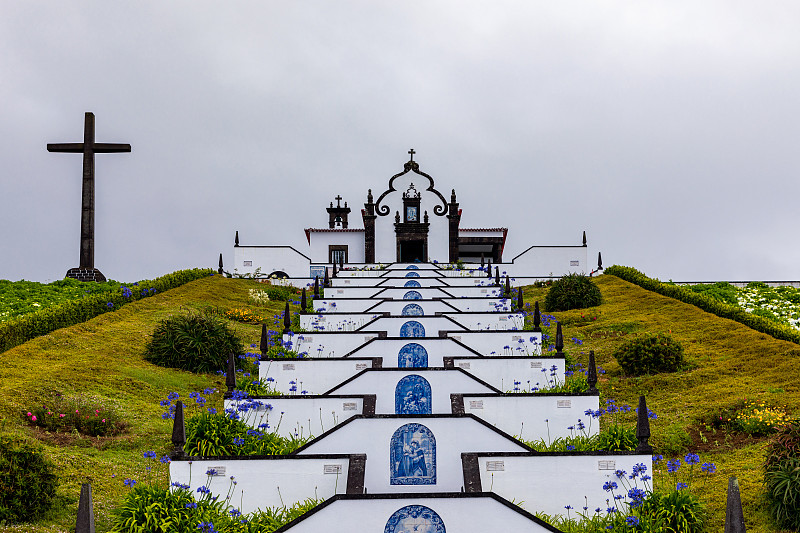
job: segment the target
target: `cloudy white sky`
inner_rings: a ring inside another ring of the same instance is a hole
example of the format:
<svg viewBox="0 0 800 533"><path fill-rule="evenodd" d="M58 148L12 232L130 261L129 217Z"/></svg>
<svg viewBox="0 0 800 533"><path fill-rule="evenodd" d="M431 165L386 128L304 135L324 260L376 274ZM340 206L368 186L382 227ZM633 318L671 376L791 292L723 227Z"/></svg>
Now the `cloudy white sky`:
<svg viewBox="0 0 800 533"><path fill-rule="evenodd" d="M662 279L800 280L800 178L800 3L793 1L620 1L588 2L519 1L205 2L28 2L11 0L0 3L0 279L59 280L79 259L81 155L47 153L46 143L82 141L84 111L95 112L97 141L131 143L132 153L96 156L96 265L107 277L129 282L195 266L215 267L220 251L230 260L235 229L244 244L290 244L304 251L303 227L325 227L327 203L339 193L355 208L364 202L367 188L382 191L391 175L400 171L412 146L422 170L433 176L440 191L456 188L463 211L462 226L508 226L507 260L532 244L578 244L585 229L592 259L602 250L604 265L625 264Z"/></svg>

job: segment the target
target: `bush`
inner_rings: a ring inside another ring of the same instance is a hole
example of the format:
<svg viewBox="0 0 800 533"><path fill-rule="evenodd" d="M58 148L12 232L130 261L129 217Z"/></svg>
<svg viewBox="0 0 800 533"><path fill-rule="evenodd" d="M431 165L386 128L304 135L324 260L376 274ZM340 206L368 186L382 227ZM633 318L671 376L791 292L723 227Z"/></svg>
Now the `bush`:
<svg viewBox="0 0 800 533"><path fill-rule="evenodd" d="M178 271L152 280L144 280L129 287L123 287L120 291L92 294L83 298L59 304L0 324L0 353L39 336L47 334L55 330L84 322L101 314L115 310L129 302L156 294L213 274L210 269L194 269Z"/></svg>
<svg viewBox="0 0 800 533"><path fill-rule="evenodd" d="M57 481L54 465L46 459L42 450L29 444L18 442L7 436L1 436L0 441L0 523L28 522L40 518L51 508L56 493Z"/></svg>
<svg viewBox="0 0 800 533"><path fill-rule="evenodd" d="M704 284L685 286L688 290L731 305L738 306L737 295L737 291L736 287L726 282L719 282L712 284Z"/></svg>
<svg viewBox="0 0 800 533"><path fill-rule="evenodd" d="M600 305L602 297L599 289L589 277L581 274L571 273L555 281L549 289L545 299L545 311L551 312L556 311L565 311L573 309L580 309Z"/></svg>
<svg viewBox="0 0 800 533"><path fill-rule="evenodd" d="M764 479L766 490L765 496L767 505L767 511L781 529L800 530L800 421L794 420L780 428L771 438L766 451Z"/></svg>
<svg viewBox="0 0 800 533"><path fill-rule="evenodd" d="M767 508L771 516L780 528L795 531L800 530L800 458L794 457L779 462L766 470L764 478L766 489Z"/></svg>
<svg viewBox="0 0 800 533"><path fill-rule="evenodd" d="M603 429L598 433L597 450L604 450L610 452L627 451L631 451L635 450L638 443L635 427L626 427L621 424L613 424L608 427Z"/></svg>
<svg viewBox="0 0 800 533"><path fill-rule="evenodd" d="M301 294L301 290L291 286L285 286L271 285L266 288L265 291L271 301L299 301Z"/></svg>
<svg viewBox="0 0 800 533"><path fill-rule="evenodd" d="M767 448L766 459L766 467L768 469L780 463L793 458L800 458L800 421L794 420L779 429L771 438Z"/></svg>
<svg viewBox="0 0 800 533"><path fill-rule="evenodd" d="M800 332L788 326L776 323L766 318L752 314L737 306L726 304L717 300L676 285L663 283L656 279L649 278L634 268L615 265L604 270L604 275L612 275L646 289L683 302L694 305L707 312L736 321L762 333L770 335L778 339L800 344Z"/></svg>
<svg viewBox="0 0 800 533"><path fill-rule="evenodd" d="M641 506L640 513L641 521L658 526L653 531L689 533L698 533L703 531L708 514L699 499L687 490L673 490L669 492L655 492L645 499Z"/></svg>
<svg viewBox="0 0 800 533"><path fill-rule="evenodd" d="M97 399L81 397L65 398L58 392L51 399L27 412L24 417L29 424L40 427L50 432L70 432L74 430L82 434L92 436L107 436L119 434L129 427L121 418L114 408Z"/></svg>
<svg viewBox="0 0 800 533"><path fill-rule="evenodd" d="M629 375L642 375L677 371L685 366L682 345L667 335L661 334L643 336L632 339L619 346L613 355L625 373Z"/></svg>
<svg viewBox="0 0 800 533"><path fill-rule="evenodd" d="M242 341L226 322L210 314L189 313L165 318L155 329L146 347L145 359L158 366L181 369L194 372L208 373L226 368L229 353L242 354ZM237 357L237 365L241 365L241 360Z"/></svg>

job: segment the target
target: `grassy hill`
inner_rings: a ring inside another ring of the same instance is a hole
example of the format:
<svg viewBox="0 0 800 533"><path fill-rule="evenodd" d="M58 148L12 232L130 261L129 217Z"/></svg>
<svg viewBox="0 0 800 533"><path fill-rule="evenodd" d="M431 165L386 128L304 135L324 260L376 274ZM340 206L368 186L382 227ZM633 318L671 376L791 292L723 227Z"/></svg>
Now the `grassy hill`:
<svg viewBox="0 0 800 533"><path fill-rule="evenodd" d="M169 452L170 421L162 420L158 402L173 390L183 395L211 386L224 386L218 375L198 375L156 367L144 361L142 355L148 336L158 321L183 309L200 309L209 305L230 308L248 306L248 289L260 286L255 282L214 276L190 283L72 327L56 331L0 354L0 431L40 441L60 470L60 501L47 520L31 525L8 527L4 530L32 532L69 531L74 525L80 482L92 482L98 531L108 531L112 510L126 494L122 479L145 477L142 452L154 449L159 455ZM555 314L563 324L568 352L581 361L593 349L606 372L599 384L602 396L634 405L639 394L647 394L648 406L660 416L652 425L654 444L678 453L698 449L702 460L716 463L719 472L697 488L713 515L708 531L721 531L724 518L724 498L729 474L739 476L748 528L752 532L773 532L759 506L762 479L761 465L765 440L710 432L697 423L700 417L739 398L762 399L787 407L790 413L800 413L800 397L796 369L800 347L754 331L738 323L716 317L693 307L645 290L609 275L596 279L605 299L601 307ZM54 393L95 396L116 407L131 427L123 436L93 439L76 435L58 436L30 429L22 414ZM667 332L683 343L691 369L677 373L637 378L624 378L610 355L619 343L642 332ZM234 324L250 342L257 342L260 327ZM543 300L547 289L526 287L525 301ZM262 315L271 316L282 311L283 301L257 308ZM575 336L582 344L568 340Z"/></svg>

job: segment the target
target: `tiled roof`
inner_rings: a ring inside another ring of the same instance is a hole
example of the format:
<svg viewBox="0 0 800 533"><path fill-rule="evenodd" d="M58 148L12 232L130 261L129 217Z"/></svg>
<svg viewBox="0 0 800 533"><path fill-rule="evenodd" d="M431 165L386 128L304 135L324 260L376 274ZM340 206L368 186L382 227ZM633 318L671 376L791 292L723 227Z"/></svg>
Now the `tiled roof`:
<svg viewBox="0 0 800 533"><path fill-rule="evenodd" d="M468 232L470 231L474 232L479 231L483 232L484 231L500 231L504 232L507 231L507 228L459 228L459 232L464 231Z"/></svg>
<svg viewBox="0 0 800 533"><path fill-rule="evenodd" d="M362 228L325 228L321 229L313 228L309 228L304 231L309 232L361 232L366 231Z"/></svg>
<svg viewBox="0 0 800 533"><path fill-rule="evenodd" d="M310 233L313 232L334 233L343 232L362 232L366 231L362 228L325 228L308 228L304 230L307 238L310 245Z"/></svg>

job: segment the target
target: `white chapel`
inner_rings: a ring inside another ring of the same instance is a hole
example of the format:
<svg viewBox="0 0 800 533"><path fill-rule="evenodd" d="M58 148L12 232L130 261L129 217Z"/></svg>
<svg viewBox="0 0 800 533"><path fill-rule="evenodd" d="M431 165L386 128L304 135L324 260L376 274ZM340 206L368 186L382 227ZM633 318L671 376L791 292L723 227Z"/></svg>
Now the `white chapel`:
<svg viewBox="0 0 800 533"><path fill-rule="evenodd" d="M515 271L530 273L543 277L558 276L572 272L589 272L585 234L581 244L562 246L532 246L509 261L503 256L508 229L504 227L474 228L462 226L462 211L454 189L444 195L436 188L433 177L421 170L412 150L403 170L390 178L386 189L378 195L369 189L359 217L351 217L352 209L337 196L326 209L328 216L327 227L304 229L308 247L304 251L281 245L253 246L240 245L237 231L234 248L234 265L229 269L241 275L258 273L263 276L312 279L334 265L343 265L349 268L368 268L395 263L436 262L443 265L457 263L502 265L502 270L513 276Z"/></svg>

